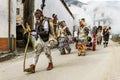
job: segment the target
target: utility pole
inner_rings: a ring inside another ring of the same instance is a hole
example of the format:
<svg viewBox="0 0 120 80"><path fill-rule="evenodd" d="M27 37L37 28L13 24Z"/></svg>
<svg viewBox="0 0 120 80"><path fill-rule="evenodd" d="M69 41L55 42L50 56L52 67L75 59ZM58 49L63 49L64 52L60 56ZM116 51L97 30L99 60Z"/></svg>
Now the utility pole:
<svg viewBox="0 0 120 80"><path fill-rule="evenodd" d="M34 25L34 15L33 17L34 9L34 4L35 0L23 0L24 6L24 13L23 11L24 15L23 20L24 22L24 26L27 22L30 26L32 30L33 27Z"/></svg>
<svg viewBox="0 0 120 80"><path fill-rule="evenodd" d="M23 4L24 11L23 12L23 23L25 26L26 28L26 23L28 23L29 24L31 29L35 28L34 27L34 17L33 12L34 14L34 8L35 0L22 0ZM25 45L27 43L28 35L29 34L25 34L24 37ZM32 46L32 42L30 42L30 46Z"/></svg>
<svg viewBox="0 0 120 80"><path fill-rule="evenodd" d="M11 0L8 0L8 48L9 52L11 47L10 46L10 40L11 28Z"/></svg>

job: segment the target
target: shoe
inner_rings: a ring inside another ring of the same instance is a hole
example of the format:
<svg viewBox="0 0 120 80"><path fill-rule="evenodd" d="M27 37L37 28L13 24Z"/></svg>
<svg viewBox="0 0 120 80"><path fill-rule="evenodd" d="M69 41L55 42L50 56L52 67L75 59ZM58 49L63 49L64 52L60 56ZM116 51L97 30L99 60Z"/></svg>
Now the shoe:
<svg viewBox="0 0 120 80"><path fill-rule="evenodd" d="M65 55L66 53L64 49L61 53L61 55Z"/></svg>
<svg viewBox="0 0 120 80"><path fill-rule="evenodd" d="M68 54L70 54L71 50L70 48L68 51Z"/></svg>
<svg viewBox="0 0 120 80"><path fill-rule="evenodd" d="M53 63L51 61L48 65L47 70L49 70L53 69Z"/></svg>
<svg viewBox="0 0 120 80"><path fill-rule="evenodd" d="M78 53L78 56L81 56L81 53Z"/></svg>
<svg viewBox="0 0 120 80"><path fill-rule="evenodd" d="M82 52L81 55L84 56L87 54L84 52Z"/></svg>
<svg viewBox="0 0 120 80"><path fill-rule="evenodd" d="M30 68L23 70L26 72L36 73L35 72L35 66L36 65L32 64L31 63Z"/></svg>

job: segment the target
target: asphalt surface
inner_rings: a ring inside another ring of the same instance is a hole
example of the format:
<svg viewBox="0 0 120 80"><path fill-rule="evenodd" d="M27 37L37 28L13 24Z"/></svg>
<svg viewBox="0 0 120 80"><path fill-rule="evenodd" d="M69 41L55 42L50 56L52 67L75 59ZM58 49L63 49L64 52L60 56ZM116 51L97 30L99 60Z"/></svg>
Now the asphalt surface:
<svg viewBox="0 0 120 80"><path fill-rule="evenodd" d="M46 70L48 62L47 58L46 57L43 52L40 56L39 61L36 67L36 73L30 74L32 73L29 73L23 72L23 55L18 56L11 60L3 62L0 63L0 80L119 80L120 78L118 73L120 73L119 61L120 61L119 56L120 58L120 54L118 54L120 50L120 45L111 41L110 40L109 46L106 48L103 47L103 45L98 45L96 51L87 51L87 55L85 56L77 56L77 51L74 46L74 44L71 44L71 48L72 48L71 54L64 55L60 55L60 53L57 48L52 50L52 55L54 67L52 70L48 71ZM27 53L27 62L26 67L28 67L32 62L32 52L28 52L30 53Z"/></svg>

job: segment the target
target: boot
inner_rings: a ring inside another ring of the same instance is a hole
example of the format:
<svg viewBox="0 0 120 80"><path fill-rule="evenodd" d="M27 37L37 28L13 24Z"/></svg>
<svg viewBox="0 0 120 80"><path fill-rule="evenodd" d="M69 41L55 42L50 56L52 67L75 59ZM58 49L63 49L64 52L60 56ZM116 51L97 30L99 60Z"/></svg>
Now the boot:
<svg viewBox="0 0 120 80"><path fill-rule="evenodd" d="M71 51L71 47L68 51L68 53L69 55Z"/></svg>
<svg viewBox="0 0 120 80"><path fill-rule="evenodd" d="M30 68L23 70L26 72L36 73L35 72L35 66L36 65L32 64L31 63Z"/></svg>
<svg viewBox="0 0 120 80"><path fill-rule="evenodd" d="M107 46L105 41L104 44L104 48L108 47Z"/></svg>
<svg viewBox="0 0 120 80"><path fill-rule="evenodd" d="M81 50L78 50L78 56L81 56Z"/></svg>
<svg viewBox="0 0 120 80"><path fill-rule="evenodd" d="M75 47L77 50L77 43L79 42L76 42Z"/></svg>
<svg viewBox="0 0 120 80"><path fill-rule="evenodd" d="M61 53L61 55L65 55L66 53L64 49Z"/></svg>
<svg viewBox="0 0 120 80"><path fill-rule="evenodd" d="M53 69L53 64L54 63L50 62L47 68L47 70L49 70Z"/></svg>
<svg viewBox="0 0 120 80"><path fill-rule="evenodd" d="M84 52L82 52L81 55L84 56L87 54Z"/></svg>
<svg viewBox="0 0 120 80"><path fill-rule="evenodd" d="M108 47L108 42L106 42L106 47Z"/></svg>
<svg viewBox="0 0 120 80"><path fill-rule="evenodd" d="M78 52L78 56L81 56L81 53Z"/></svg>
<svg viewBox="0 0 120 80"><path fill-rule="evenodd" d="M61 55L65 55L66 53L65 52L61 52Z"/></svg>

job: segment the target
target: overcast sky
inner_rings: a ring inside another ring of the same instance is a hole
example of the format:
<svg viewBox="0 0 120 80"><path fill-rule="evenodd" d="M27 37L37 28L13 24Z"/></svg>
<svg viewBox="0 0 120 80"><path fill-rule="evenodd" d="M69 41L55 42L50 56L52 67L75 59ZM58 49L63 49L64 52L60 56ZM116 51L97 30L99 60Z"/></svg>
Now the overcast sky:
<svg viewBox="0 0 120 80"><path fill-rule="evenodd" d="M120 1L120 0L78 0L85 3L89 1Z"/></svg>
<svg viewBox="0 0 120 80"><path fill-rule="evenodd" d="M105 15L106 13L108 17L112 19L112 24L111 25L113 34L114 33L120 33L120 0L79 0L79 1L87 3L85 2L89 2L88 5L88 7L87 8L89 12L88 11L89 14L88 15L92 16L90 14L92 13L93 15L92 11L93 13L93 8L94 10L97 6L97 8L103 10L101 11L105 12Z"/></svg>

